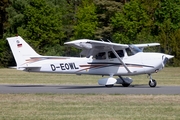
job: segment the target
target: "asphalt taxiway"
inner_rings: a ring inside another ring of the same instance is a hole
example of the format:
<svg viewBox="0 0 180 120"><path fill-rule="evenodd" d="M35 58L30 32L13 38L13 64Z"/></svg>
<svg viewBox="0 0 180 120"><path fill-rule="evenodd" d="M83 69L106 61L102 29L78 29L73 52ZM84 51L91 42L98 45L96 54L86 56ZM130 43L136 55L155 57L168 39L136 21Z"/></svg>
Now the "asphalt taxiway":
<svg viewBox="0 0 180 120"><path fill-rule="evenodd" d="M16 93L48 93L67 94L158 94L158 95L162 94L169 95L180 94L180 86L158 86L154 88L150 88L148 85L132 85L128 87L116 86L109 88L103 86L95 85L94 86L90 85L0 85L0 92L1 94Z"/></svg>

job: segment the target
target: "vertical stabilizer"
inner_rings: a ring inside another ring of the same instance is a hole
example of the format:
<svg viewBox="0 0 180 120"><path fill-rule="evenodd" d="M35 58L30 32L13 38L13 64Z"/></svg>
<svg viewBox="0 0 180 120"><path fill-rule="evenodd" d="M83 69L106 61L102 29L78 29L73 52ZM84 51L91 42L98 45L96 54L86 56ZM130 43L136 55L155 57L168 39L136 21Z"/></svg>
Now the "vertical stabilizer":
<svg viewBox="0 0 180 120"><path fill-rule="evenodd" d="M11 37L7 38L7 40L9 44L14 57L18 68L18 66L20 66L25 63L27 59L30 59L30 57L41 56L35 52L32 48L32 47L27 44L20 36L15 36L17 37Z"/></svg>

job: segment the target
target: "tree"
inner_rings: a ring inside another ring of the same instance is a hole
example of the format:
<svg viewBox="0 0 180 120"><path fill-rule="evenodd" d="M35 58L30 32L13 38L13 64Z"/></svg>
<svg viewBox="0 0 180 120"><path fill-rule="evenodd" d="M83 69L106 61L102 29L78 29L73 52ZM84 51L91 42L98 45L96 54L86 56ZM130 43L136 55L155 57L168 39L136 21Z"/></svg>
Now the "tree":
<svg viewBox="0 0 180 120"><path fill-rule="evenodd" d="M4 34L7 38L7 36L12 36L17 34L18 32L18 27L25 26L26 24L25 22L27 21L24 19L24 15L25 7L27 6L28 2L28 0L20 1L22 0L10 0L11 2L11 4L6 10L8 14L8 20L9 24L6 28L6 33Z"/></svg>
<svg viewBox="0 0 180 120"><path fill-rule="evenodd" d="M95 11L96 13L96 8L92 0L85 0L81 3L83 4L79 6L76 14L76 25L74 27L74 38L77 39L82 38L86 38L93 39L94 37L94 33L97 27L97 17Z"/></svg>
<svg viewBox="0 0 180 120"><path fill-rule="evenodd" d="M70 40L71 38L71 36L72 38L74 34L73 31L74 33L74 28L73 28L76 23L76 19L75 14L76 16L78 6L82 3L82 0L45 0L48 1L50 3L54 4L54 6L59 8L59 11L61 11L62 27L62 31L63 31L65 35L63 39L62 43Z"/></svg>
<svg viewBox="0 0 180 120"><path fill-rule="evenodd" d="M61 12L59 7L52 6L54 5L49 3L48 3L44 0L26 0L22 2L21 0L12 0L12 6L7 9L7 10L9 14L9 20L10 26L8 29L8 33L12 34L16 34L20 35L25 39L30 42L30 44L35 47L34 48L42 53L43 53L42 47L47 47L47 45L51 45L60 44L62 43L61 40L64 36L64 34L62 30L62 23L61 16L62 18Z"/></svg>
<svg viewBox="0 0 180 120"><path fill-rule="evenodd" d="M116 42L125 43L140 43L148 40L143 36L149 36L149 41L151 41L153 37L150 37L152 36L148 33L151 33L151 24L152 22L144 7L143 7L141 2L138 0L134 0L127 3L125 4L122 12L119 12L114 15L116 16L111 19L112 20L113 32L114 30L113 38L114 38Z"/></svg>
<svg viewBox="0 0 180 120"><path fill-rule="evenodd" d="M180 38L180 29L176 29L178 30L175 30L175 32L171 34L170 38L171 40L171 44L172 48L171 49L171 53L169 53L175 56L172 60L171 63L173 66L180 66L180 46L179 48L180 44L180 40L179 42Z"/></svg>
<svg viewBox="0 0 180 120"><path fill-rule="evenodd" d="M97 10L96 14L97 12L98 22L98 27L95 34L95 38L98 39L102 38L111 39L111 37L113 34L113 27L111 25L111 18L116 14L114 13L120 12L121 12L121 11L123 7L123 5L125 1L123 0L94 0L95 2L96 7L97 5Z"/></svg>
<svg viewBox="0 0 180 120"><path fill-rule="evenodd" d="M159 2L158 6L155 12L155 24L157 29L159 42L160 42L162 47L161 51L165 53L175 55L175 56L173 63L175 65L179 65L177 58L179 58L180 52L178 48L179 46L179 35L178 35L180 32L179 33L180 25L180 1L178 0L164 0L160 2Z"/></svg>
<svg viewBox="0 0 180 120"><path fill-rule="evenodd" d="M9 5L9 0L1 0L0 3L0 39L3 38L3 35L5 31L5 27L7 26L7 14L6 9Z"/></svg>
<svg viewBox="0 0 180 120"><path fill-rule="evenodd" d="M9 65L12 65L13 57L11 55L10 51L9 51L7 43L5 39L6 38L4 34L6 33L6 27L9 26L8 21L8 14L6 10L10 3L10 1L8 0L1 0L0 3L0 67Z"/></svg>
<svg viewBox="0 0 180 120"><path fill-rule="evenodd" d="M61 16L61 12L59 12L59 8L54 7L52 4L47 4L45 0L31 0L26 8L24 12L24 16L26 21L27 26L23 28L24 27L20 28L18 32L24 33L25 34L27 38L31 40L31 43L34 43L35 47L39 49L40 50L43 48L48 46L49 45L54 46L52 45L61 44L61 40L64 36L64 34L62 30L62 23ZM43 53L47 51L41 51Z"/></svg>
<svg viewBox="0 0 180 120"><path fill-rule="evenodd" d="M37 51L41 54L42 54L46 53L49 49L48 48L58 44L62 44L64 42L60 41L64 38L64 34L62 30L62 23L61 16L62 18L60 7L56 7L54 4L46 2L45 0L23 0L25 1L17 0L11 0L11 5L6 9L8 14L8 21L9 25L5 28L6 32L5 34L4 32L4 38L16 35L17 34L21 36L27 41L31 44L30 45L34 47L36 51ZM3 61L7 61L7 56L4 56L5 54L6 53L1 53L4 57L5 59L4 60L2 56ZM9 50L11 49L7 48L6 49L2 51L11 51ZM13 59L12 55L11 56Z"/></svg>
<svg viewBox="0 0 180 120"><path fill-rule="evenodd" d="M66 2L65 1L63 5L62 0L59 4L59 6L62 10L63 9L62 16L63 28L63 32L64 30L66 37L65 35L64 41L68 41L72 39L74 35L74 26L76 25L77 21L76 15L78 7L82 2L82 0L65 0Z"/></svg>

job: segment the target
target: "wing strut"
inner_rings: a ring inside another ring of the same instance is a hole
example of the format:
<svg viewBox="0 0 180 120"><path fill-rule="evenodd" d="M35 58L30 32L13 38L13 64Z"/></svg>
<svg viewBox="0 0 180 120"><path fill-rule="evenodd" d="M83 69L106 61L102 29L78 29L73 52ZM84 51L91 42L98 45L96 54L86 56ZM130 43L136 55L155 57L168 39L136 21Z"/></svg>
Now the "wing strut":
<svg viewBox="0 0 180 120"><path fill-rule="evenodd" d="M112 45L111 49L115 56L117 57L124 67L128 72L128 73L132 73L131 72L127 67L126 65L122 60L114 49Z"/></svg>

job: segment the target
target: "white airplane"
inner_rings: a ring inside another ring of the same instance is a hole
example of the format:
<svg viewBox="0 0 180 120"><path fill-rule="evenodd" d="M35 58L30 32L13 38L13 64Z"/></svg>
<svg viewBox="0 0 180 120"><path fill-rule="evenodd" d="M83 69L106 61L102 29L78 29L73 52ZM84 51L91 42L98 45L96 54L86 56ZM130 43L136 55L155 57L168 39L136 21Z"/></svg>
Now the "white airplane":
<svg viewBox="0 0 180 120"><path fill-rule="evenodd" d="M35 52L19 35L15 37L11 37L7 38L9 44L16 62L17 66L17 70L21 70L31 72L41 72L58 73L78 74L76 75L86 74L108 76L108 77L103 78L98 81L99 85L103 85L107 87L111 87L115 84L121 84L125 87L127 87L134 81L129 77L121 77L123 76L127 76L145 74L149 75L149 87L155 87L157 83L152 77L151 74L163 69L165 65L169 59L173 58L173 56L161 53L143 52L143 48L151 46L156 46L160 45L159 43L139 44L130 45L126 44L120 44L108 42L91 40L87 39L82 39L64 43L67 45L73 46L83 50L80 54L86 57L71 57L49 56L42 56ZM113 76L120 76L116 80Z"/></svg>

